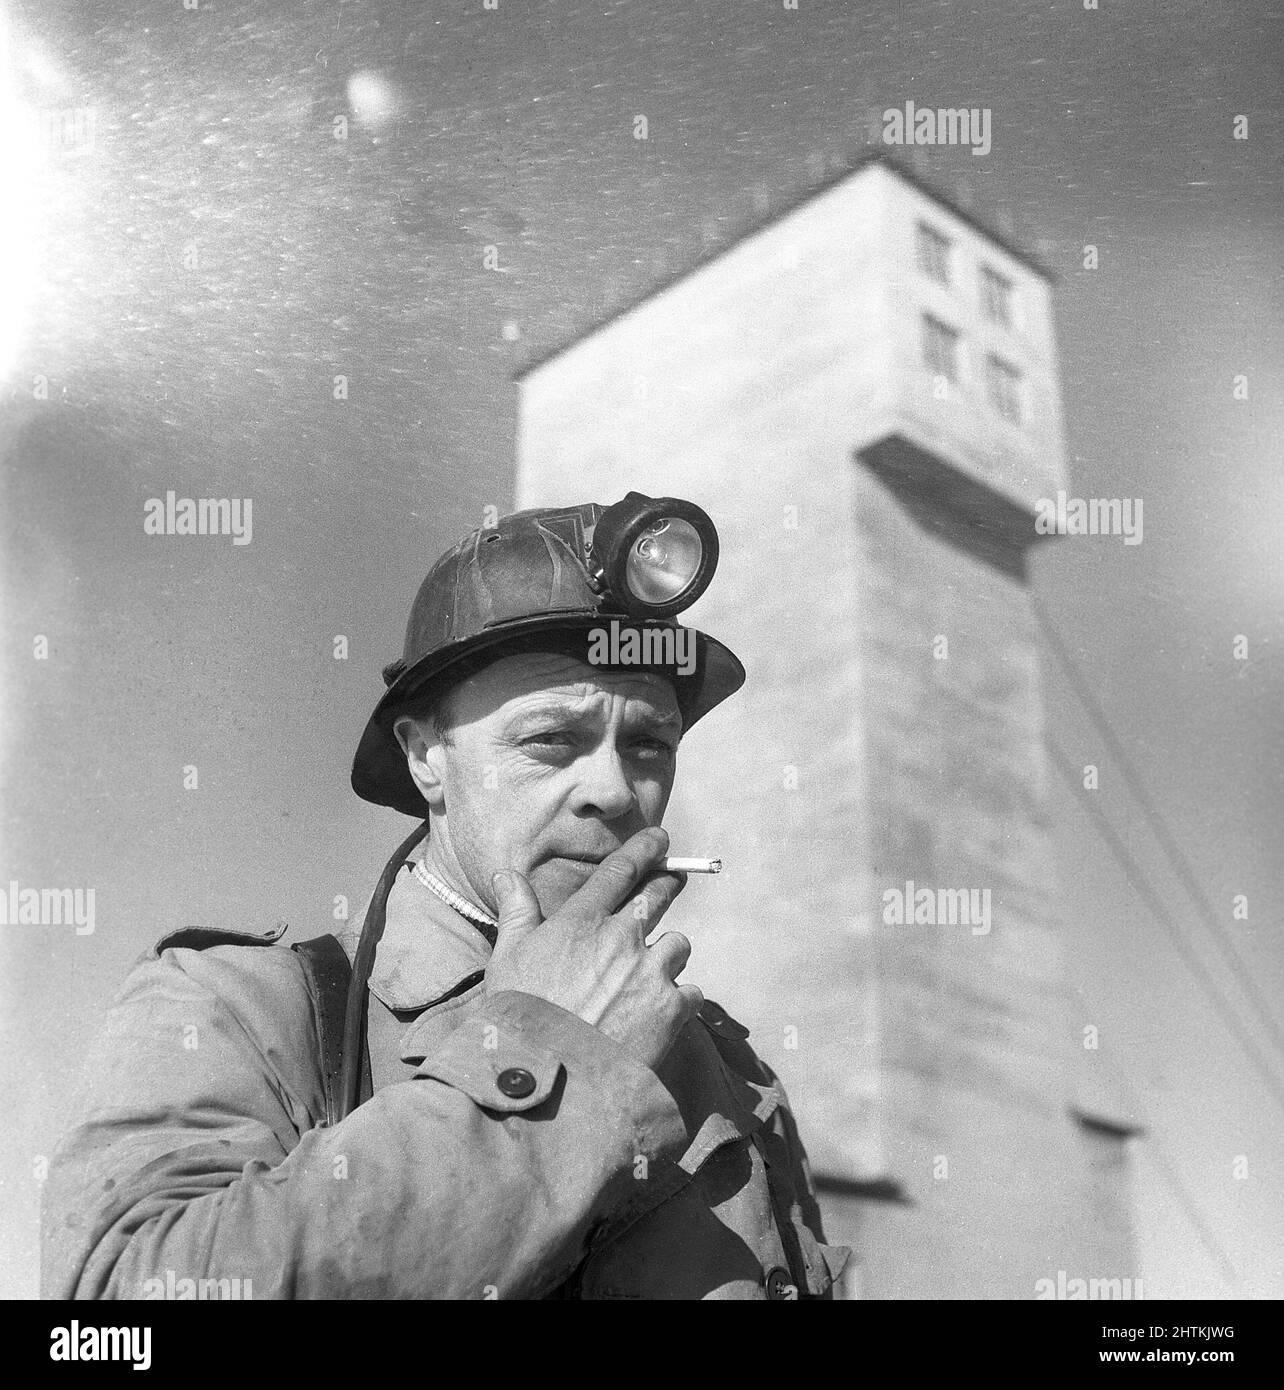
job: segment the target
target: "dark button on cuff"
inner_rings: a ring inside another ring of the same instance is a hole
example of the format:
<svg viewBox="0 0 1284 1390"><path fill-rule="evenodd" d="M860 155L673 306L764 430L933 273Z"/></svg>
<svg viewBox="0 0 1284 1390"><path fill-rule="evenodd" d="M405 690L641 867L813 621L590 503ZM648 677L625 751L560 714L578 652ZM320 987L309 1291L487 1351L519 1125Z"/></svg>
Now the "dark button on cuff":
<svg viewBox="0 0 1284 1390"><path fill-rule="evenodd" d="M533 1093L537 1084L536 1079L532 1073L524 1068L512 1067L504 1070L497 1075L496 1082L498 1088L504 1095L514 1099L521 1099Z"/></svg>
<svg viewBox="0 0 1284 1390"><path fill-rule="evenodd" d="M789 1300L796 1300L798 1296L798 1291L787 1270L781 1267L773 1267L767 1274L765 1283L767 1298L774 1301Z"/></svg>

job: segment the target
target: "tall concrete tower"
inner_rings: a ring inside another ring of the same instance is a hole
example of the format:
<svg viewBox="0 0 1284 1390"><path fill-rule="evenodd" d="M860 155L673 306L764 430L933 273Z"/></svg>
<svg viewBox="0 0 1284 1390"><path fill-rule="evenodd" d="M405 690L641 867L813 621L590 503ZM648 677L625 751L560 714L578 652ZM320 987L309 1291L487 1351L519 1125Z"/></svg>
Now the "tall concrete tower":
<svg viewBox="0 0 1284 1390"><path fill-rule="evenodd" d="M629 490L691 498L714 516L724 547L717 581L686 619L726 640L747 665L747 686L685 739L668 824L676 852L723 856L724 876L691 882L672 919L695 944L688 975L744 1022L793 1100L825 1207L828 1235L857 1249L849 1297L1035 1297L1049 1280L1133 1278L1125 1145L1129 1125L1081 1094L1081 1022L1067 1001L1053 877L1037 639L1026 579L1037 501L1064 486L1065 451L1048 276L1029 256L898 166L877 155L621 313L533 364L522 376L518 506L616 500Z"/></svg>

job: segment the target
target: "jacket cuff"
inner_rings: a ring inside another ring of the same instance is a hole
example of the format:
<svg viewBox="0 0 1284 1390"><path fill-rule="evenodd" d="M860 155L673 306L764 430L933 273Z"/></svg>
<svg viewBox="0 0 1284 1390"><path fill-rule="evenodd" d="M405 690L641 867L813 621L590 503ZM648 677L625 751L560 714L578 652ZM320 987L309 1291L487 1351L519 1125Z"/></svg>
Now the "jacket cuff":
<svg viewBox="0 0 1284 1390"><path fill-rule="evenodd" d="M679 1147L684 1130L676 1104L655 1073L607 1035L574 1014L542 998L519 991L502 991L483 997L457 1025L446 1042L428 1056L418 1044L418 1030L412 1027L403 1039L402 1061L417 1065L416 1077L435 1079L462 1091L481 1107L504 1114L527 1113L547 1101L565 1070L571 1084L591 1086L624 1111L631 1112L638 1128L656 1129Z"/></svg>

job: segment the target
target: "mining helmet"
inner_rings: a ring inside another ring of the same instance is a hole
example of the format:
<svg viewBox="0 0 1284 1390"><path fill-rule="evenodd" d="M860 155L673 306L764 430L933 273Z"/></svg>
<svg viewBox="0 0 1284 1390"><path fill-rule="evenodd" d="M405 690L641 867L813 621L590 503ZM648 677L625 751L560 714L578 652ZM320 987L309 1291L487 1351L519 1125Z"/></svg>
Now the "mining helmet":
<svg viewBox="0 0 1284 1390"><path fill-rule="evenodd" d="M718 557L718 535L708 514L691 502L630 492L622 501L604 508L596 503L516 512L470 534L435 563L413 602L402 657L383 668L386 691L367 724L354 761L351 783L360 797L422 819L426 810L392 726L409 702L427 701L479 666L517 649L555 649L588 660L590 633L615 619L638 631L668 628L682 632L673 615L694 603L712 580ZM673 662L638 661L636 668L663 672L673 682L685 730L742 685L746 674L735 654L713 638L692 628L696 655L687 675ZM663 645L658 638L649 647L654 655Z"/></svg>

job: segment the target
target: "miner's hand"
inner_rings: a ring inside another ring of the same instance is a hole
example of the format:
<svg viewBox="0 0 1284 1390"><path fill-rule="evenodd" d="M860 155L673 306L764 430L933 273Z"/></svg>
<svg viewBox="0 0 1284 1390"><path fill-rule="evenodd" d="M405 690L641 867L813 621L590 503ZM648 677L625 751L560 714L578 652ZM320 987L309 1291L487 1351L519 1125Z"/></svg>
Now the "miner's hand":
<svg viewBox="0 0 1284 1390"><path fill-rule="evenodd" d="M686 883L683 875L656 871L668 849L668 834L652 826L637 833L598 866L585 884L545 921L533 889L522 875L513 871L497 874L493 884L499 915L497 940L486 974L486 993L515 989L547 999L597 1027L655 1070L704 999L698 987L675 983L690 956L690 942L679 932L666 932L648 947L646 939Z"/></svg>

